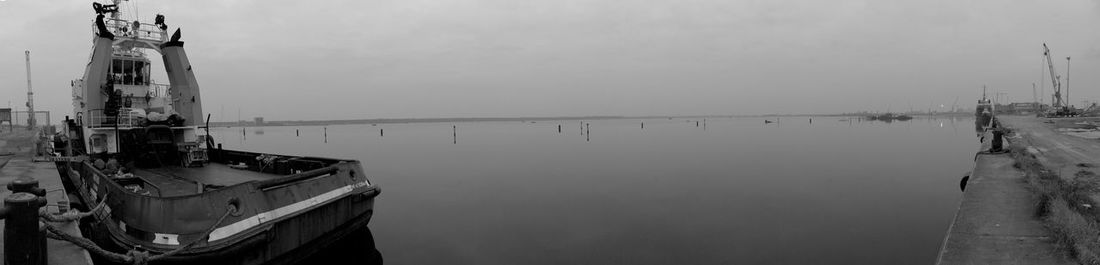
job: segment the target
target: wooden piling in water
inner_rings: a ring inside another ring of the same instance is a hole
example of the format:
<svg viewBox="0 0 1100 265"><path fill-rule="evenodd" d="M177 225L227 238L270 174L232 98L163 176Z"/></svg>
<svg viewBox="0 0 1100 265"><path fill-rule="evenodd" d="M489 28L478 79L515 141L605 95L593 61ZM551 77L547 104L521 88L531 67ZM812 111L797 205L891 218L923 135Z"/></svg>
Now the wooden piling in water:
<svg viewBox="0 0 1100 265"><path fill-rule="evenodd" d="M452 125L453 133L453 144L457 144L457 129L456 125Z"/></svg>
<svg viewBox="0 0 1100 265"><path fill-rule="evenodd" d="M384 129L380 129L380 137L384 137Z"/></svg>
<svg viewBox="0 0 1100 265"><path fill-rule="evenodd" d="M324 129L324 142L327 143L327 127L323 127Z"/></svg>

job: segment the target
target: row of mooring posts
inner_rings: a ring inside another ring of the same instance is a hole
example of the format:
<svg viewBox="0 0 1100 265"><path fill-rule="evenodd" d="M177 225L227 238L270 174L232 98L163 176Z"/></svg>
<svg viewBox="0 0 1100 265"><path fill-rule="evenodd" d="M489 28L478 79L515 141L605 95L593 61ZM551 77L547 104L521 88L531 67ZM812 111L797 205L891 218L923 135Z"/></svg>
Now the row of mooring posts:
<svg viewBox="0 0 1100 265"><path fill-rule="evenodd" d="M38 264L43 265L47 263L47 256L46 239L39 223L39 209L47 205L47 201L45 195L46 191L39 187L38 181L29 177L20 177L9 183L7 189L13 192L4 199L4 203L0 210L0 219L5 219L4 230L4 264Z"/></svg>
<svg viewBox="0 0 1100 265"><path fill-rule="evenodd" d="M591 125L589 122L580 121L579 123L581 135L586 135L586 141L590 141ZM703 119L699 120L687 120L687 122L694 122L696 127L700 127L704 130L707 130L708 124L708 119ZM452 143L457 145L457 125L452 125ZM323 138L325 143L328 143L327 134L327 127L323 127ZM558 133L564 133L563 128L564 124L558 124L557 129ZM642 120L639 124L639 128L643 130L646 128L646 123ZM385 133L384 129L380 128L379 131L379 136L384 137ZM294 134L298 137L302 136L301 135L300 129L296 129ZM813 119L809 117L808 121L811 125L813 123ZM242 127L242 135L247 135L244 130ZM850 123L854 121L849 120ZM778 119L774 122L778 122Z"/></svg>
<svg viewBox="0 0 1100 265"><path fill-rule="evenodd" d="M590 135L590 123L579 121L580 129L580 135ZM701 120L695 120L695 127L702 127L705 131L707 128L707 119L703 119ZM452 143L457 145L457 125L452 125ZM327 143L327 127L323 127L323 134L324 142ZM563 125L558 123L557 128L558 134L563 133ZM380 128L379 131L379 137L385 137L384 129ZM645 123L643 120L639 125L641 130L645 130ZM296 129L295 133L297 137L300 137L300 129ZM813 119L809 117L808 121L811 125L813 123ZM242 135L247 135L244 128L242 128ZM590 141L590 136L586 137L586 141ZM687 120L688 123L692 122L691 120ZM778 123L778 118L774 121ZM849 119L850 124L853 121Z"/></svg>
<svg viewBox="0 0 1100 265"><path fill-rule="evenodd" d="M586 141L590 141L591 124L587 122L581 121L579 123L581 135L586 135ZM708 119L702 119L700 120L687 120L687 122L694 122L696 127L701 127L705 130L707 130L708 124ZM452 125L452 143L457 145L457 125ZM327 127L323 127L323 132L324 140L327 144ZM557 128L558 134L563 133L563 124L558 124ZM646 125L644 121L639 122L639 128L644 130ZM384 129L379 128L379 136L383 138L385 134ZM300 129L296 129L296 136L300 136ZM810 118L807 121L812 124L814 119Z"/></svg>
<svg viewBox="0 0 1100 265"><path fill-rule="evenodd" d="M457 144L457 127L456 125L452 125L453 139L453 143ZM323 138L325 143L327 143L327 127L323 127ZM383 129L379 128L379 136L383 138L385 134ZM295 131L296 133L296 137L300 137L300 129L296 129ZM559 124L559 134L561 131L561 127ZM242 127L242 134L244 134L244 130Z"/></svg>
<svg viewBox="0 0 1100 265"><path fill-rule="evenodd" d="M327 143L327 127L323 127L323 139L324 143ZM300 137L300 129L296 129L295 131L296 133L296 137Z"/></svg>

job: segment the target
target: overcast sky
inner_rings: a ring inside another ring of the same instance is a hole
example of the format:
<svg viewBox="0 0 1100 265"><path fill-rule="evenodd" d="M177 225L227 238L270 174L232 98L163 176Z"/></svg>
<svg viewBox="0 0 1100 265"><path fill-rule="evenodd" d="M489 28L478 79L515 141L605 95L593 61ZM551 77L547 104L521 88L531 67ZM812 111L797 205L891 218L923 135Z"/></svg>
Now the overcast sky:
<svg viewBox="0 0 1100 265"><path fill-rule="evenodd" d="M985 84L1016 101L1032 101L1032 83L1039 83L1042 72L1041 45L1045 41L1052 49L1058 71L1066 72L1065 56L1073 56L1070 89L1071 103L1100 98L1100 0L1009 0L987 1L947 0L714 0L618 0L366 0L344 1L200 1L127 1L122 10L140 12L139 20L150 22L156 13L165 14L171 29L182 28L184 45L200 84L206 111L219 120L236 120L238 108L246 119L260 115L272 120L490 116L657 115L797 113L830 113L862 110L899 111L955 102L971 108ZM31 50L36 107L54 112L54 121L71 113L69 80L80 77L89 55L94 14L89 1L4 0L0 2L0 105L22 108L26 91L23 50ZM164 83L163 66L157 66L155 78Z"/></svg>

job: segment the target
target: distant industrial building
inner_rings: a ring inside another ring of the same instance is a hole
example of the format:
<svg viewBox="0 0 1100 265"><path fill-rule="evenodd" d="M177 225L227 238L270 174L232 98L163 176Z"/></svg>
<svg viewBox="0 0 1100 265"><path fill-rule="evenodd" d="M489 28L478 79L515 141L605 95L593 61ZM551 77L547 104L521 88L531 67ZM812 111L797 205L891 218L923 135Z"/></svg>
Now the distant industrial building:
<svg viewBox="0 0 1100 265"><path fill-rule="evenodd" d="M260 126L264 125L264 118L262 117L255 117L254 120L254 124L258 126Z"/></svg>
<svg viewBox="0 0 1100 265"><path fill-rule="evenodd" d="M9 126L9 130L12 130L13 126L11 109L9 108L0 108L0 125L1 125L5 122L7 122Z"/></svg>
<svg viewBox="0 0 1100 265"><path fill-rule="evenodd" d="M1018 102L1016 103L1010 103L1006 105L997 104L994 108L997 113L1014 114L1033 114L1039 112L1043 109L1045 105L1039 103L1033 102Z"/></svg>

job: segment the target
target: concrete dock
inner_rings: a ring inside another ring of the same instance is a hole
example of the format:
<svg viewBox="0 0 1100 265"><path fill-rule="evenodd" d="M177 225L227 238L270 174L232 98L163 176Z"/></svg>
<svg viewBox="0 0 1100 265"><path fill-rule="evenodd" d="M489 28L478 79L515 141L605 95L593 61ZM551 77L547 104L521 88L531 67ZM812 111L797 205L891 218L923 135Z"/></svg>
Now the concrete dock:
<svg viewBox="0 0 1100 265"><path fill-rule="evenodd" d="M949 229L936 264L1079 264L1053 241L1048 230L1036 215L1037 195L1029 189L1023 172L1013 166L1015 161L1006 154L979 154L975 161L975 168L969 180L954 221ZM1031 116L1001 116L997 119L1004 127L1013 130L1016 136L1008 144L1023 146L1033 153L1043 166L1064 178L1071 177L1077 172L1082 170L1097 172L1100 161L1100 130L1096 130L1096 124L1100 124L1100 118L1039 118ZM989 149L986 141L982 149Z"/></svg>
<svg viewBox="0 0 1100 265"><path fill-rule="evenodd" d="M936 264L948 265L955 264L1076 264L1058 250L1040 221L1034 217L1036 202L1023 181L1024 173L1012 167L1014 160L1005 154L984 154L977 157L976 166L969 180L954 220L950 227Z"/></svg>
<svg viewBox="0 0 1100 265"><path fill-rule="evenodd" d="M13 131L5 130L0 133L0 186L4 187L13 180L25 176L37 179L41 188L47 190L47 196L48 205L44 208L52 212L58 212L57 204L67 203L66 194L56 167L54 163L45 162L33 163L33 140L34 132L17 129ZM49 264L93 264L90 255L83 249L69 242L47 239L47 255ZM66 224L52 223L69 234L81 236L76 222ZM4 198L12 193L5 188L0 188L0 198ZM0 256L3 256L4 242L0 240ZM4 225L4 220L0 219L0 226ZM4 230L0 228L0 239Z"/></svg>

